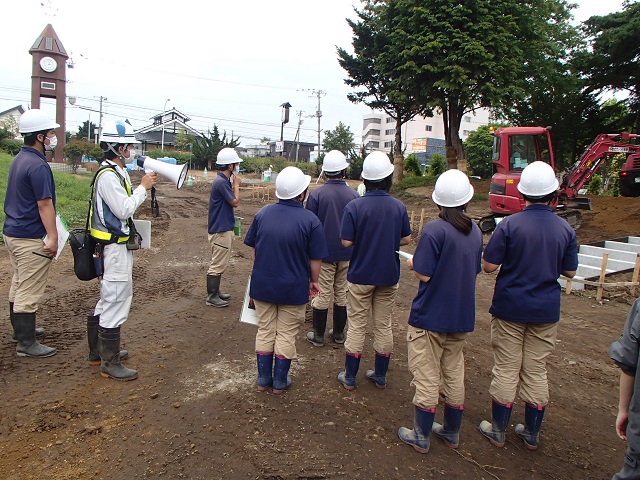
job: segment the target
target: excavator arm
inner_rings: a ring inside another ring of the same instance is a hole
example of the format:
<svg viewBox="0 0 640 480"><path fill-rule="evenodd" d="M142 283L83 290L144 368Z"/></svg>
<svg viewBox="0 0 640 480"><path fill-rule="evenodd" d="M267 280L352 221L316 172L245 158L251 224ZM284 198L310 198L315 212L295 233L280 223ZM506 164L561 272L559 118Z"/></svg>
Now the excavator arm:
<svg viewBox="0 0 640 480"><path fill-rule="evenodd" d="M619 134L604 134L598 135L573 166L570 171L565 174L560 185L559 203L567 207L590 209L590 202L586 199L578 199L578 192L589 182L609 156L620 154L627 154L631 151L640 151L640 146L623 142L638 138L638 135L624 132Z"/></svg>

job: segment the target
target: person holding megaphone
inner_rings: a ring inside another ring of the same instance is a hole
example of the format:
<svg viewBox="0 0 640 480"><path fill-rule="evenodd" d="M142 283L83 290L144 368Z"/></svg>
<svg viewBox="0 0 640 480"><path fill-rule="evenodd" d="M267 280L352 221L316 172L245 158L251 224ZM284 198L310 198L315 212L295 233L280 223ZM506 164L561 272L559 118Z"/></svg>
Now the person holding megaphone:
<svg viewBox="0 0 640 480"><path fill-rule="evenodd" d="M132 269L133 265L133 250L139 248L132 217L134 213L145 200L149 189L155 185L157 178L155 172L144 175L139 186L133 190L125 164L133 163L136 154L134 146L137 142L131 125L121 120L105 123L100 136L100 146L104 153L104 160L96 173L90 211L90 234L100 247L96 250L97 260L101 260L102 278L100 284L100 298L92 316L88 317L89 360L93 363L99 359L101 363L100 374L104 377L119 380L132 380L138 377L137 371L123 366L120 361L127 357L126 351L120 351L120 327L128 318L133 295Z"/></svg>
<svg viewBox="0 0 640 480"><path fill-rule="evenodd" d="M208 239L211 250L211 259L207 274L207 294L206 305L217 307L228 307L230 294L221 293L220 288L221 278L227 267L231 254L231 249L233 238L233 230L235 222L234 208L238 206L240 198L239 193L239 188L242 182L242 178L239 174L239 165L242 160L234 149L229 147L219 150L216 161L216 167L219 171L212 183L209 202L208 215Z"/></svg>

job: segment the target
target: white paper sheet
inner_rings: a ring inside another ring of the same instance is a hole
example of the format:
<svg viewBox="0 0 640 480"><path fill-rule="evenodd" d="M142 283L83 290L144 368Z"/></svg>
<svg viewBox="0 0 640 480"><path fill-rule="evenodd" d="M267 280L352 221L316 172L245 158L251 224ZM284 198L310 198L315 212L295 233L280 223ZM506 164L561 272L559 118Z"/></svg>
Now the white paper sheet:
<svg viewBox="0 0 640 480"><path fill-rule="evenodd" d="M249 308L250 296L249 296L251 276L248 280L244 299L240 318L240 322L254 325L258 326L258 318L256 310Z"/></svg>

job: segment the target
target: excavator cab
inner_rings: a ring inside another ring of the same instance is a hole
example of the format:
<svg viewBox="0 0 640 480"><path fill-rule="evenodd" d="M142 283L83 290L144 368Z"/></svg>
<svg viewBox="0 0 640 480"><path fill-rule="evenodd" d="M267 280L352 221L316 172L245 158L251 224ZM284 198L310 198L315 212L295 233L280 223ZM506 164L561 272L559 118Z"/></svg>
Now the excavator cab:
<svg viewBox="0 0 640 480"><path fill-rule="evenodd" d="M628 154L625 161L621 167L619 174L619 187L621 195L627 197L640 197L640 151L634 153Z"/></svg>
<svg viewBox="0 0 640 480"><path fill-rule="evenodd" d="M525 206L524 200L517 189L521 174L526 166L536 161L543 161L551 165L555 169L554 159L549 129L542 127L506 127L493 131L494 139L492 155L493 169L494 173L491 180L489 199L491 211L498 215L508 215L522 211Z"/></svg>

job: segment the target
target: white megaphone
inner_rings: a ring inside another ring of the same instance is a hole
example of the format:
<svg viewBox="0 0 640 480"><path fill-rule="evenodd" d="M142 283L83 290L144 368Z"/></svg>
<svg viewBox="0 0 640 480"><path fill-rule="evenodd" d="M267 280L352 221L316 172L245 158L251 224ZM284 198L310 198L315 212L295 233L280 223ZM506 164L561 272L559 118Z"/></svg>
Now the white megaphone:
<svg viewBox="0 0 640 480"><path fill-rule="evenodd" d="M149 173L156 172L172 181L180 190L187 176L188 168L188 164L178 165L169 164L149 157L143 156L137 159L137 165L140 167L145 169L145 173Z"/></svg>

